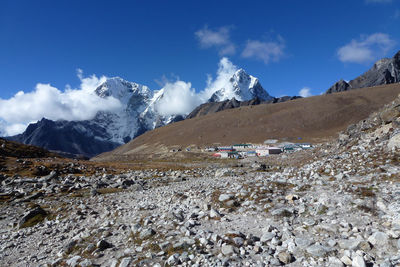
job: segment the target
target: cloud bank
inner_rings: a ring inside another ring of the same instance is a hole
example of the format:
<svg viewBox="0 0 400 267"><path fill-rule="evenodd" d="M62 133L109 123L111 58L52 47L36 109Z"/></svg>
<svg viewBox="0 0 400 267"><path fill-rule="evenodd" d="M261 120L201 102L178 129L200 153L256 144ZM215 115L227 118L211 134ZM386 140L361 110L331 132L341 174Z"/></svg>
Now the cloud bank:
<svg viewBox="0 0 400 267"><path fill-rule="evenodd" d="M394 47L395 41L391 39L388 34L380 33L375 33L370 35L362 35L358 40L354 39L349 43L338 49L337 54L339 60L343 62L356 63L362 64L365 63L369 63L375 60L384 56L388 51Z"/></svg>
<svg viewBox="0 0 400 267"><path fill-rule="evenodd" d="M193 88L191 87L191 83L179 80L172 82L167 82L163 88L164 90L164 96L157 104L155 108L162 116L177 115L185 115L191 112L196 107L202 103L206 102L217 90L224 88L228 91L232 91L232 84L228 81L238 69L228 58L225 57L220 60L215 78L208 74L206 88L198 92Z"/></svg>
<svg viewBox="0 0 400 267"><path fill-rule="evenodd" d="M191 82L177 81L172 83L168 82L164 87L164 93L162 98L157 104L156 109L160 114L164 116L175 115L182 115L187 114L193 110L197 106L201 103L201 99L197 95L194 88L191 87Z"/></svg>
<svg viewBox="0 0 400 267"><path fill-rule="evenodd" d="M82 71L78 69L78 76L81 82L80 87L76 89L72 89L68 85L64 92L48 84L37 83L34 91L26 93L22 91L19 92L9 99L0 99L0 135L14 135L23 131L29 123L37 121L44 117L53 120L84 120L93 118L98 111L115 111L122 107L120 102L113 97L101 98L94 93L95 88L107 79L105 76L99 78L94 75L87 77L83 77Z"/></svg>
<svg viewBox="0 0 400 267"><path fill-rule="evenodd" d="M230 39L230 31L231 27L225 26L220 28L216 30L212 30L205 26L204 28L195 32L195 36L196 36L202 48L207 48L214 47L218 49L220 55L227 55L234 54L236 50L236 47Z"/></svg>
<svg viewBox="0 0 400 267"><path fill-rule="evenodd" d="M279 35L276 41L263 42L256 40L248 40L244 49L241 55L244 58L252 58L263 61L266 64L273 62L277 62L284 56L284 52L285 44L284 39Z"/></svg>
<svg viewBox="0 0 400 267"><path fill-rule="evenodd" d="M302 88L299 92L299 96L304 97L308 97L312 96L311 89L309 87L306 87Z"/></svg>
<svg viewBox="0 0 400 267"><path fill-rule="evenodd" d="M207 85L206 87L200 94L204 101L208 100L216 91L222 89L220 88L225 88L226 91L232 91L233 87L231 83L228 82L229 80L234 74L238 69L238 67L233 64L228 58L225 57L220 60L217 72L216 78L214 80L211 75L208 75L207 81Z"/></svg>
<svg viewBox="0 0 400 267"><path fill-rule="evenodd" d="M284 50L285 48L285 41L279 34L276 39L268 41L252 40L247 41L241 54L241 57L245 58L254 59L262 61L266 64L269 64L271 62L278 62L285 54ZM221 27L216 30L209 29L207 25L204 28L195 32L195 35L199 42L201 48L209 48L213 47L218 49L220 55L233 55L236 51L236 45L231 41L230 36L230 32L232 28L227 26Z"/></svg>

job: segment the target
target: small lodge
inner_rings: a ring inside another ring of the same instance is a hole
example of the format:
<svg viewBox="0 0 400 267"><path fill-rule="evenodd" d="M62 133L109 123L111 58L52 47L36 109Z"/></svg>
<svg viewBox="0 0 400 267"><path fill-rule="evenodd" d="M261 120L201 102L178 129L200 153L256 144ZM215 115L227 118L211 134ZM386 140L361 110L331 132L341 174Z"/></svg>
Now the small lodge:
<svg viewBox="0 0 400 267"><path fill-rule="evenodd" d="M239 154L239 153L235 151L229 152L221 151L223 152L218 152L213 154L212 156L218 158L234 158L238 159L243 157L243 156Z"/></svg>
<svg viewBox="0 0 400 267"><path fill-rule="evenodd" d="M288 153L294 152L300 150L300 149L297 145L293 144L287 144L283 146L283 151L286 152L290 152Z"/></svg>
<svg viewBox="0 0 400 267"><path fill-rule="evenodd" d="M300 144L296 144L303 149L308 149L312 148L312 145L309 143L298 143Z"/></svg>
<svg viewBox="0 0 400 267"><path fill-rule="evenodd" d="M233 149L238 150L244 150L253 148L253 145L251 144L236 144L232 146Z"/></svg>
<svg viewBox="0 0 400 267"><path fill-rule="evenodd" d="M228 147L219 147L218 146L217 151L224 152L232 152L236 150L231 146L226 146Z"/></svg>
<svg viewBox="0 0 400 267"><path fill-rule="evenodd" d="M260 157L274 154L278 154L282 153L282 149L278 147L261 147L255 150L256 154L256 155Z"/></svg>

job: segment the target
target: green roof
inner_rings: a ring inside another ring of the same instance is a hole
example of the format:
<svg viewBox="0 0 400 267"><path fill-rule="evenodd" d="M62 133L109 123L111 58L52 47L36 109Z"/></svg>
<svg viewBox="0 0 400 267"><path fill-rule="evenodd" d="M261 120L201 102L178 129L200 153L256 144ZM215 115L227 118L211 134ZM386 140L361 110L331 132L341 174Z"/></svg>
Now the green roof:
<svg viewBox="0 0 400 267"><path fill-rule="evenodd" d="M252 144L235 144L232 146L249 146Z"/></svg>

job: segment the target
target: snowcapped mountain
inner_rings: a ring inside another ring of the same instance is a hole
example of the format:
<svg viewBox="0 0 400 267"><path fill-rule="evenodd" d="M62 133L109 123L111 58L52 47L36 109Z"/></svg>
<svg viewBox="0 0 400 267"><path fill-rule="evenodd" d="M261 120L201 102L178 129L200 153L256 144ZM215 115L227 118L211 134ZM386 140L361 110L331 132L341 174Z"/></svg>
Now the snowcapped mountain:
<svg viewBox="0 0 400 267"><path fill-rule="evenodd" d="M176 115L162 116L157 110L157 105L164 95L164 88L156 91L152 91L146 86L131 82L126 81L118 77L108 79L95 90L96 94L102 97L107 97L112 96L118 99L123 105L123 109L117 113L103 112L98 113L94 119L95 123L105 128L111 139L106 140L122 144L149 130L165 125L174 121L180 117ZM258 79L246 73L243 69L238 69L226 82L225 86L214 93L209 101L212 102L218 102L234 98L240 101L247 101L257 98L264 101L273 99L263 88Z"/></svg>
<svg viewBox="0 0 400 267"><path fill-rule="evenodd" d="M157 108L165 95L166 88L154 91L143 85L127 81L119 77L109 78L95 89L95 93L102 98L113 97L119 100L121 104L121 109L116 111L99 111L93 119L81 121L54 121L43 119L34 124L30 124L25 132L9 139L25 143L40 146L52 151L59 151L75 155L82 155L90 157L103 152L111 150L117 146L125 143L149 130L183 119L188 114L179 114L164 116L159 112ZM226 84L223 88L216 90L209 101L215 102L235 98L241 101L255 99L268 100L272 98L262 87L257 78L247 74L244 70L240 69L231 77L222 83Z"/></svg>
<svg viewBox="0 0 400 267"><path fill-rule="evenodd" d="M266 101L273 99L263 88L257 78L246 73L243 69L238 69L233 75L226 83L222 88L213 93L208 102L218 102L228 100L234 98L239 101L248 101L257 98L261 100Z"/></svg>
<svg viewBox="0 0 400 267"><path fill-rule="evenodd" d="M122 144L147 131L164 125L174 120L176 116L172 115L166 117L159 114L156 109L157 104L162 98L164 93L164 89L153 91L146 86L131 82L126 81L118 77L114 77L109 79L94 90L101 97L116 97L122 104L122 110L115 112L99 112L93 120L97 124L102 126L106 131L110 137L108 141L110 141Z"/></svg>

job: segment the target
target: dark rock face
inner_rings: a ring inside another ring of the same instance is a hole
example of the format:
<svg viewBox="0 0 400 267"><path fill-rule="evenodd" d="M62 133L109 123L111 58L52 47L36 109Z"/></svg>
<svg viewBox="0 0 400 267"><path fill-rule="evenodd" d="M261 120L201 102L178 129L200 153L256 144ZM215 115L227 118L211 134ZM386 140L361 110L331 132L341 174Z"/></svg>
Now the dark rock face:
<svg viewBox="0 0 400 267"><path fill-rule="evenodd" d="M331 87L326 91L326 94L330 94L336 92L341 92L346 91L350 89L350 85L345 81L341 79L341 80L337 82Z"/></svg>
<svg viewBox="0 0 400 267"><path fill-rule="evenodd" d="M278 103L287 101L299 98L302 98L299 96L286 96L278 98L273 98L270 100L265 101L258 98L253 99L248 101L239 101L234 98L227 100L219 102L210 102L202 104L194 109L185 119L188 119L205 115L210 114L229 109L238 108L238 107L255 105L273 103Z"/></svg>
<svg viewBox="0 0 400 267"><path fill-rule="evenodd" d="M300 98L303 98L300 96L282 96L284 97L275 98L271 101L273 102L270 101L266 103L279 103L288 101L293 100Z"/></svg>
<svg viewBox="0 0 400 267"><path fill-rule="evenodd" d="M186 118L188 119L213 113L228 109L230 109L240 107L240 103L244 103L249 101L240 102L233 98L233 99L220 102L210 102L202 104L194 109Z"/></svg>
<svg viewBox="0 0 400 267"><path fill-rule="evenodd" d="M327 94L355 89L375 86L396 83L400 82L400 51L395 54L393 58L384 58L376 62L372 68L363 74L348 83L342 80L336 83L330 88L326 91L326 95Z"/></svg>
<svg viewBox="0 0 400 267"><path fill-rule="evenodd" d="M24 133L12 137L8 137L8 139L26 144L34 145L54 151L60 151L73 156L82 156L91 157L100 153L111 150L120 145L120 144L102 140L99 140L99 137L105 137L106 132L103 128L96 124L91 124L90 121L52 121L44 118L40 121L29 125Z"/></svg>

